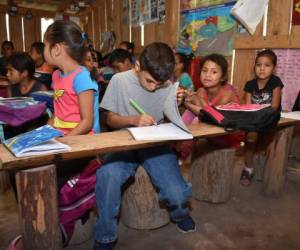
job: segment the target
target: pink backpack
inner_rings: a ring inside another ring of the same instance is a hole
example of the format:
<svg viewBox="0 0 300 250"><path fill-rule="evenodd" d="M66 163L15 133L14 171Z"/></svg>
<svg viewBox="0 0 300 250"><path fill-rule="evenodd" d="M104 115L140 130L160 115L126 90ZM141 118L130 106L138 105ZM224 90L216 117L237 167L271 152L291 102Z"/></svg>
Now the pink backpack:
<svg viewBox="0 0 300 250"><path fill-rule="evenodd" d="M102 162L95 159L89 162L82 172L78 175L74 176L68 180L60 190L59 193L59 211L60 223L63 235L63 241L65 247L72 237L76 220L81 218L88 213L95 206L96 202L95 192L96 178L96 172L102 164Z"/></svg>

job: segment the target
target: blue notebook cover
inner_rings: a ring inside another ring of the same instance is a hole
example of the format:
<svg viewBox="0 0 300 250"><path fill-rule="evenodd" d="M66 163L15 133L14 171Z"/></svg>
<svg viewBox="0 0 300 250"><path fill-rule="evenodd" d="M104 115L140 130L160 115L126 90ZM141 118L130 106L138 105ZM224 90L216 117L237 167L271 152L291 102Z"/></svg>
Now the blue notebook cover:
<svg viewBox="0 0 300 250"><path fill-rule="evenodd" d="M4 141L5 146L17 157L51 153L55 152L66 151L70 150L70 147L53 139L57 137L64 136L62 132L54 128L49 125L45 125L36 129L14 137Z"/></svg>

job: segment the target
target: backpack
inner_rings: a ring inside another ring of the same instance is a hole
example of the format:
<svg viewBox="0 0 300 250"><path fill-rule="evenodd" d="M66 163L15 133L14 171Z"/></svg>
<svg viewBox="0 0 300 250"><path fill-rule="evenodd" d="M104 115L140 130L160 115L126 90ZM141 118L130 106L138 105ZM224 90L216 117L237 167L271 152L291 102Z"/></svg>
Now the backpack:
<svg viewBox="0 0 300 250"><path fill-rule="evenodd" d="M70 178L62 187L59 192L59 210L60 226L62 231L63 239L63 243L66 247L73 234L76 220L80 219L86 216L89 212L96 204L95 190L96 180L96 172L102 164L102 162L95 159L89 162L87 166L83 169L81 173L77 175Z"/></svg>
<svg viewBox="0 0 300 250"><path fill-rule="evenodd" d="M45 112L46 108L46 104L42 102L39 102L35 101L31 98L25 97L26 98L20 97L18 98L8 98L0 99L0 120L5 123L12 126L16 127L24 124L39 117Z"/></svg>
<svg viewBox="0 0 300 250"><path fill-rule="evenodd" d="M252 131L261 132L267 132L276 129L277 124L280 119L280 110L274 110L270 105L262 104L228 104L215 107L211 106L207 106L200 111L199 118L201 121L221 126L227 131L243 130L248 132Z"/></svg>

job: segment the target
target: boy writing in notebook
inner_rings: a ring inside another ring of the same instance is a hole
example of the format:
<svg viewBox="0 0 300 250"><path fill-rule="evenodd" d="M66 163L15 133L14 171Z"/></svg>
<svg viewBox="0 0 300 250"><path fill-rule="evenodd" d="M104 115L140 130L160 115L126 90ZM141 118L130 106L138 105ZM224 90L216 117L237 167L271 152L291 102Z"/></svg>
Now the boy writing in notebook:
<svg viewBox="0 0 300 250"><path fill-rule="evenodd" d="M136 168L140 165L145 169L159 193L159 197L161 201L165 201L169 209L171 219L176 225L179 231L187 233L195 231L196 227L194 221L189 215L189 211L187 203L191 195L191 186L183 180L180 172L176 155L174 154L169 145L163 145L150 148L114 153L106 155L105 159L105 163L97 172L96 194L98 211L100 216L97 222L96 227L94 250L103 249L113 249L114 243L117 239L117 220L121 199L121 189L123 185L130 177L135 175ZM171 48L167 45L163 43L152 43L145 48L136 64L134 69L114 75L111 80L102 102L101 107L108 111L107 121L108 125L114 129L121 129L133 126L149 126L154 124L163 118L163 113L164 101L173 87L169 80L174 70L174 57ZM146 113L138 112L130 102L130 98L141 106Z"/></svg>

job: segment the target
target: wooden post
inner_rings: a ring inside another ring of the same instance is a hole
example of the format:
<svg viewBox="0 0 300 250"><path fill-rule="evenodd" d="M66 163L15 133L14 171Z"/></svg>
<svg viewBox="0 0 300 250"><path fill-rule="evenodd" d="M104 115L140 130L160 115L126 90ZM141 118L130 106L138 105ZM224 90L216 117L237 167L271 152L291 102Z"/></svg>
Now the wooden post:
<svg viewBox="0 0 300 250"><path fill-rule="evenodd" d="M55 165L47 165L47 166L31 169L19 171L17 172L16 177L19 205L19 211L21 230L22 234L23 248L25 250L41 250L48 249L55 250L62 249L62 244L61 233L59 227L57 196L57 185Z"/></svg>
<svg viewBox="0 0 300 250"><path fill-rule="evenodd" d="M135 179L134 183L129 186L124 192L122 199L121 212L121 221L127 226L131 228L140 229L153 229L158 228L165 225L170 222L169 215L166 208L161 208L159 202L158 195L152 184L150 179L147 173L142 167L138 167L135 175Z"/></svg>
<svg viewBox="0 0 300 250"><path fill-rule="evenodd" d="M300 125L298 124L297 124L294 129L293 137L291 145L290 152L289 152L292 156L298 158L296 159L300 159Z"/></svg>
<svg viewBox="0 0 300 250"><path fill-rule="evenodd" d="M263 193L268 196L278 197L282 194L284 187L286 175L286 167L288 156L289 149L291 142L294 127L286 127L284 128L278 128L278 129L272 138L267 149L267 157L264 175L263 188Z"/></svg>
<svg viewBox="0 0 300 250"><path fill-rule="evenodd" d="M220 149L208 150L210 149L203 150L203 147L202 150L195 150L191 166L191 181L193 189L193 197L200 200L208 201L214 203L219 203L227 201L230 197L232 184L234 161L235 149Z"/></svg>
<svg viewBox="0 0 300 250"><path fill-rule="evenodd" d="M9 187L10 186L8 173L5 171L0 171L0 193L4 193Z"/></svg>

